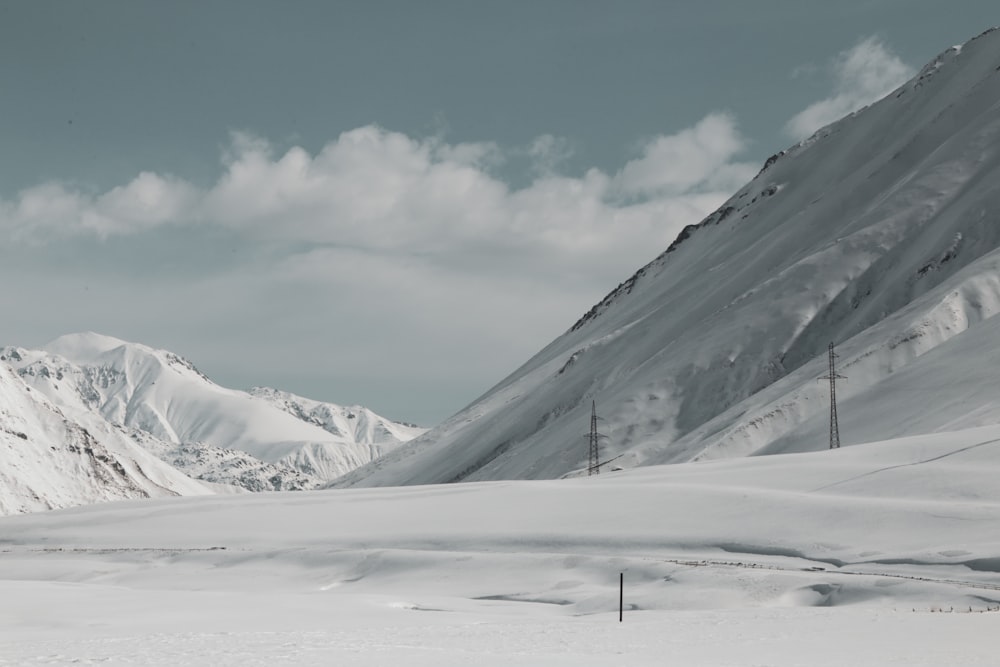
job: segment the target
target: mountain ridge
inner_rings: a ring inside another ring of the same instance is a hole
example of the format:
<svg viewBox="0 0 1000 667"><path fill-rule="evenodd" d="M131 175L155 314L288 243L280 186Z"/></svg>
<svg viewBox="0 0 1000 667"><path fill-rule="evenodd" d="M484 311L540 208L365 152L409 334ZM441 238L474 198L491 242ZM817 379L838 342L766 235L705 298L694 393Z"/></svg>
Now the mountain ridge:
<svg viewBox="0 0 1000 667"><path fill-rule="evenodd" d="M0 364L0 452L4 465L0 467L0 514L28 512L110 500L159 497L174 495L203 495L213 493L212 488L183 474L131 442L126 432L107 423L83 424L67 416L58 407L36 392L5 364Z"/></svg>
<svg viewBox="0 0 1000 667"><path fill-rule="evenodd" d="M993 29L946 51L889 96L822 129L808 139L770 158L755 178L703 221L684 230L669 248L613 290L563 334L460 413L393 453L336 481L337 486L412 484L489 479L559 477L587 465L584 442L591 400L596 400L611 438L607 451L629 466L754 453L771 439L790 437L800 424L825 413L814 378L822 373L828 342L835 341L846 365L875 353L869 368L846 387L845 399L865 389L875 401L874 387L902 365L994 314L997 288L991 278L1000 237L1000 160L996 148L1000 130L1000 37ZM765 404L759 394L791 375L788 379ZM938 335L909 336L920 321ZM735 432L764 434L746 438L736 447ZM906 310L913 318L892 317Z"/></svg>
<svg viewBox="0 0 1000 667"><path fill-rule="evenodd" d="M189 361L172 352L91 332L61 336L38 351L17 347L0 348L0 365L18 381L7 384L7 391L29 395L18 410L30 415L54 413L50 420L64 419L73 432L84 433L97 444L91 447L110 448L109 465L125 465L131 459L149 459L178 473L173 485L182 492L301 490L315 487L377 457L424 429L393 423L360 406L347 408L261 387L253 394L218 386ZM150 493L141 483L133 484L130 476L109 479L111 497L144 497ZM39 453L12 449L22 430L9 428L7 462L37 460ZM72 491L50 503L6 503L10 511L74 505ZM12 497L31 496L33 484L41 484L37 470L17 485ZM104 499L89 486L85 493L77 488L80 503ZM97 476L103 465L99 462L89 466L85 474ZM354 421L358 428L333 428ZM132 495L113 490L124 484ZM77 489L72 480L67 480L68 489ZM67 442L73 439L66 435L58 437Z"/></svg>

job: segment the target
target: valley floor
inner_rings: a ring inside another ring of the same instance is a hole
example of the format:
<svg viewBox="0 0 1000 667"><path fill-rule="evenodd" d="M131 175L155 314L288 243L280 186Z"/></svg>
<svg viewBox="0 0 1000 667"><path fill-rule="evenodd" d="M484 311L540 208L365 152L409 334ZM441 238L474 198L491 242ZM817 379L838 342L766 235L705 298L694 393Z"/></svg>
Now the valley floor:
<svg viewBox="0 0 1000 667"><path fill-rule="evenodd" d="M0 518L0 665L65 664L156 665L678 665L689 666L996 665L1000 589L1000 428L992 427L823 452L649 468L581 479L206 497L118 503ZM619 572L625 575L625 622L617 622Z"/></svg>
<svg viewBox="0 0 1000 667"><path fill-rule="evenodd" d="M879 608L775 608L631 612L620 625L615 612L576 617L532 603L465 604L436 599L441 610L415 609L400 599L364 596L224 595L191 593L148 596L121 590L61 591L3 585L0 590L7 602L17 601L19 621L4 620L6 638L0 639L0 665L100 664L105 665L395 665L447 667L532 665L559 666L652 665L770 667L821 667L906 665L910 667L996 666L998 613L941 613Z"/></svg>

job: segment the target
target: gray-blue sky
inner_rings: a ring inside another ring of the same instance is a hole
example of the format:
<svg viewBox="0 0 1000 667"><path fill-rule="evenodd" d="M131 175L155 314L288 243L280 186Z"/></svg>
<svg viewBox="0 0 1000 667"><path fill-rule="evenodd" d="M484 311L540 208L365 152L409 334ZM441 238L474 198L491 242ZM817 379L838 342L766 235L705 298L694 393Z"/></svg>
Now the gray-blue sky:
<svg viewBox="0 0 1000 667"><path fill-rule="evenodd" d="M677 229L739 184L766 156L794 142L797 114L804 126L852 104L864 104L874 90L997 22L992 2L861 1L543 2L41 2L0 4L0 229L4 229L0 341L31 346L71 331L91 329L179 351L224 385L269 384L330 401L364 403L390 416L430 423L460 408L558 334L619 280L657 253Z"/></svg>

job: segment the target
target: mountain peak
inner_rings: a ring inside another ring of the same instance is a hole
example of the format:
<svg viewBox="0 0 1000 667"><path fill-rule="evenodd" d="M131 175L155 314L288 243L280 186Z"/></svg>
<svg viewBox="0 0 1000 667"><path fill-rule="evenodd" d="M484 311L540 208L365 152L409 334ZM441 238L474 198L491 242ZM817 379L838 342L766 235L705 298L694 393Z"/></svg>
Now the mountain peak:
<svg viewBox="0 0 1000 667"><path fill-rule="evenodd" d="M46 352L78 365L111 365L123 370L130 365L136 371L136 365L152 367L160 366L171 367L181 372L190 371L206 382L215 384L188 360L172 352L94 332L82 332L62 336L52 341L42 348Z"/></svg>
<svg viewBox="0 0 1000 667"><path fill-rule="evenodd" d="M6 412L21 415L57 413L94 437L90 451L105 443L111 454L153 461L180 481L166 485L182 491L209 492L207 487L182 476L181 471L206 482L229 484L255 491L310 488L366 463L424 431L385 420L362 406L342 407L263 387L251 394L216 385L185 359L169 351L93 332L64 335L40 350L2 348L0 369L12 375L6 388L0 376L0 413L5 399L22 386L26 405ZM14 425L0 424L0 442L28 438L46 446L42 454L54 461L38 468L59 468L79 463L59 448L48 449L49 440L14 421ZM4 476L0 474L0 513L39 508L38 503L5 501ZM87 492L53 499L49 506L64 506L88 498L101 498L102 490L87 488ZM9 497L30 498L33 489L53 480L45 477ZM161 490L148 491L140 477L131 493L157 494ZM101 474L105 460L98 458L96 463L84 461ZM13 454L0 452L2 465ZM67 439L56 429L59 442Z"/></svg>
<svg viewBox="0 0 1000 667"><path fill-rule="evenodd" d="M90 331L63 335L46 344L43 349L48 352L73 360L96 357L115 349L125 346L136 346L136 344L111 336Z"/></svg>

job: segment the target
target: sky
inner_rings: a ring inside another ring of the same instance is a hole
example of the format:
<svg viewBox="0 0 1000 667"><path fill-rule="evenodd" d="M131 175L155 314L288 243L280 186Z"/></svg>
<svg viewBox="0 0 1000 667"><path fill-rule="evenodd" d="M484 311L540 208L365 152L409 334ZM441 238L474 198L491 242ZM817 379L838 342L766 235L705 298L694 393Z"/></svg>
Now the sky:
<svg viewBox="0 0 1000 667"><path fill-rule="evenodd" d="M540 0L531 2L401 1L314 2L93 0L79 3L38 1L0 4L0 309L0 343L35 348L65 333L90 330L181 353L217 382L229 387L273 386L317 399L367 406L391 418L432 426L475 399L564 331L606 293L666 248L684 225L696 223L756 174L765 158L889 92L943 50L1000 23L993 0L944 3L923 0L763 1Z"/></svg>

